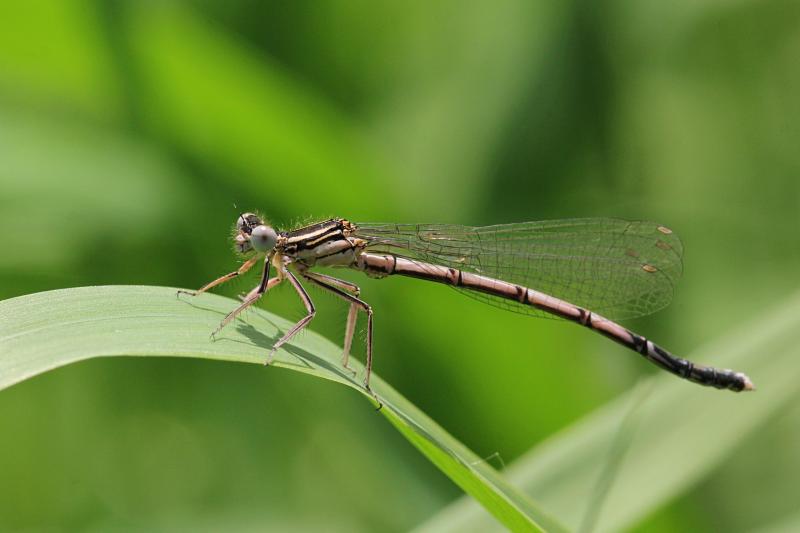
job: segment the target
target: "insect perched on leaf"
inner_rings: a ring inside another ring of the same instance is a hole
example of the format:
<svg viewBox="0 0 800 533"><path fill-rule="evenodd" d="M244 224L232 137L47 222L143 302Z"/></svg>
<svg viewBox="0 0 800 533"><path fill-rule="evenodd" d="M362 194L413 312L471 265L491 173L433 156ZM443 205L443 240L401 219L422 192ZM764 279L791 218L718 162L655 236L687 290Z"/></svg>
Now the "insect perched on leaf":
<svg viewBox="0 0 800 533"><path fill-rule="evenodd" d="M350 304L344 340L343 365L347 368L359 310L367 314L366 360L364 384L368 391L373 359L373 309L361 299L358 285L314 271L315 267L347 267L377 278L400 275L443 283L492 305L524 314L562 318L587 327L636 352L663 369L695 383L739 392L754 389L750 379L743 373L698 365L674 355L642 336L632 332L612 320L642 316L666 306L672 298L674 286L682 272L682 244L671 229L655 223L602 218L556 220L478 227L451 225L354 223L339 217L287 231L277 231L253 213L243 213L237 220L234 241L237 251L249 257L239 269L214 280L194 292L180 291L194 296L242 274L263 260L261 282L244 297L242 303L222 320L217 332L277 284L288 280L301 299L308 313L275 343L266 359L268 365L277 349L289 341L315 317L315 306L298 278L330 292Z"/></svg>

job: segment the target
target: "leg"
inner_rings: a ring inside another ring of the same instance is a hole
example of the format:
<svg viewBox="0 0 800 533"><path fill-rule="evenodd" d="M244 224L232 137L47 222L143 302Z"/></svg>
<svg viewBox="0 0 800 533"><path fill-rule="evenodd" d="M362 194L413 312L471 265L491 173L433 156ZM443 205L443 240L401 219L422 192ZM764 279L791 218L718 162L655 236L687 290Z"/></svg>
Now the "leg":
<svg viewBox="0 0 800 533"><path fill-rule="evenodd" d="M258 285L237 308L232 311L223 319L218 327L211 335L213 337L223 328L233 320L240 313L256 301L271 287L282 281L282 277L280 275L274 278L269 278L270 267L272 258L267 256L264 267L261 281Z"/></svg>
<svg viewBox="0 0 800 533"><path fill-rule="evenodd" d="M346 328L343 346L343 350L342 363L343 367L355 373L353 369L348 366L349 358L357 321L358 306L354 301L350 306L347 319Z"/></svg>
<svg viewBox="0 0 800 533"><path fill-rule="evenodd" d="M307 271L303 271L304 278L311 278L322 283L342 289L358 297L360 293L360 288L358 285L327 275L315 272Z"/></svg>
<svg viewBox="0 0 800 533"><path fill-rule="evenodd" d="M257 296L257 294L260 289L260 284L251 290L247 293L243 295L239 295L239 298L242 302L252 298ZM273 287L282 281L281 277L275 276L277 277L269 278L265 292L267 292Z"/></svg>
<svg viewBox="0 0 800 533"><path fill-rule="evenodd" d="M241 265L241 267L237 270L220 277L208 283L196 291L177 290L177 294L186 294L194 296L207 291L210 289L245 273L257 263L260 256L256 255Z"/></svg>
<svg viewBox="0 0 800 533"><path fill-rule="evenodd" d="M366 310L364 306L346 297L342 298L350 302L350 306L348 314L344 342L342 362L343 366L355 374L355 371L348 366L350 352L355 331L358 311L359 308ZM312 272L304 272L303 276L310 281L326 289L332 286L341 289L350 293L357 298L360 296L360 289L357 285L329 276ZM342 297L338 292L334 292L338 296Z"/></svg>
<svg viewBox="0 0 800 533"><path fill-rule="evenodd" d="M281 346L289 341L314 318L315 310L313 303L308 295L294 275L282 264L283 270L282 274L290 282L297 292L307 311L307 315L299 321L274 344L265 362L265 366L271 364L275 353Z"/></svg>
<svg viewBox="0 0 800 533"><path fill-rule="evenodd" d="M365 368L365 388L371 392L369 381L371 373L372 363L373 327L373 312L371 306L365 302L333 285L333 283L329 284L325 281L335 280L341 284L352 285L327 276L328 280L323 281L319 278L323 277L318 274L307 272L303 274L306 279L330 292L351 303L351 309L348 319L348 329L345 341L345 356L349 355L349 348L352 341L353 332L355 325L355 318L354 316L351 324L350 315L354 315L353 309L361 309L366 312L368 317L367 334L367 354Z"/></svg>

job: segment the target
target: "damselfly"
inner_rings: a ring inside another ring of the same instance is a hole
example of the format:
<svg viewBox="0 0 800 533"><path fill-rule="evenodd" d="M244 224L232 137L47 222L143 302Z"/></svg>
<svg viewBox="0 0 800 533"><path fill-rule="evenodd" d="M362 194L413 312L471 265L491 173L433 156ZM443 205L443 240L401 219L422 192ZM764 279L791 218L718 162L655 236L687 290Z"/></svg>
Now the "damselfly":
<svg viewBox="0 0 800 533"><path fill-rule="evenodd" d="M703 366L675 356L658 345L612 321L646 315L668 305L682 270L682 245L675 233L661 224L602 218L556 220L478 227L451 225L354 223L346 219L336 218L279 233L252 212L239 215L233 237L237 251L249 258L239 268L188 294L197 295L244 273L263 260L261 282L242 299L242 303L223 319L216 333L278 283L289 281L305 306L307 314L275 343L265 361L269 365L277 349L294 338L315 316L315 306L297 277L328 291L349 303L342 362L347 369L359 310L367 314L366 360L364 384L368 390L373 358L373 310L360 296L360 288L352 283L311 270L316 267L347 267L377 278L393 275L402 275L446 284L486 303L524 314L562 318L589 328L638 353L656 365L680 377L699 384L735 391L754 389L750 379L743 373ZM269 277L273 267L277 275Z"/></svg>

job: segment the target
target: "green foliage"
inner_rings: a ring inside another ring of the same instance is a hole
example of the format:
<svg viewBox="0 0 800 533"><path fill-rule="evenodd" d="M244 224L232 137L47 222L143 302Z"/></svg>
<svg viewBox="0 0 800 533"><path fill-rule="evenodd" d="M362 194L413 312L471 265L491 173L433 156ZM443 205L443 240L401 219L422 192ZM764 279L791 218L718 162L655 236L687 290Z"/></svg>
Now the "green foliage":
<svg viewBox="0 0 800 533"><path fill-rule="evenodd" d="M153 287L120 287L70 288L0 301L0 389L64 365L95 357L121 356L196 357L262 364L271 346L292 324L283 319L259 311L251 313L247 322L237 321L212 340L208 334L237 302L207 293L197 298L177 297L176 289ZM446 474L512 530L560 530L556 523L509 485L490 467L374 374L370 381L376 397L362 386L360 381L340 364L340 348L313 333L277 352L274 364L346 385L381 403L380 410L402 434Z"/></svg>
<svg viewBox="0 0 800 533"><path fill-rule="evenodd" d="M799 292L764 316L706 345L701 353L693 354L694 360L708 360L718 365L750 369L758 380L757 390L750 394L740 394L735 397L699 387L688 387L668 376L653 378L557 434L546 443L534 448L517 460L507 473L509 480L535 497L571 529L577 530L595 499L602 500L599 520L589 523L590 530L619 531L630 527L654 509L705 477L710 476L748 439L763 431L778 411L796 396L796 370L800 356L800 296ZM493 524L472 502L463 500L445 511L418 531L490 531ZM610 464L614 470L610 486L598 485ZM620 438L633 441L628 447L619 443Z"/></svg>
<svg viewBox="0 0 800 533"><path fill-rule="evenodd" d="M282 3L194 0L164 2L69 0L61 2L4 2L0 10L0 299L87 285L198 286L236 267L228 238L240 210L263 211L278 228L333 215L365 220L478 224L597 215L661 221L680 234L686 250L684 274L670 308L628 325L679 355L695 354L701 363L749 350L770 336L760 320L781 324L768 310L798 289L800 188L798 34L800 10L794 1L558 3L532 1L399 3L336 0ZM637 410L625 395L652 367L611 342L571 324L530 319L483 306L448 289L412 280L371 280L345 271L376 311L376 370L414 405L493 466L509 465L513 484L570 527L578 527L590 506L600 528L627 527L650 531L775 529L795 523L800 413L790 395L797 358L777 344L735 367L752 376L760 390L748 396L697 390L666 375ZM290 373L190 358L96 358L27 380L0 393L0 472L0 530L156 530L405 531L433 517L462 492L348 388ZM311 328L337 343L347 316L341 303L312 291L319 312ZM291 321L302 313L292 293L278 289L262 306ZM660 418L661 395L682 405L683 417ZM225 296L244 292L257 282L250 277L219 289ZM197 341L205 344L211 312L198 311ZM477 515L459 505L447 509L457 525ZM700 429L707 409L727 413ZM739 324L733 347L708 340L727 338ZM80 354L97 348L88 342L72 346ZM659 469L658 487L643 464ZM672 468L680 450L685 468ZM235 351L233 341L213 346Z"/></svg>

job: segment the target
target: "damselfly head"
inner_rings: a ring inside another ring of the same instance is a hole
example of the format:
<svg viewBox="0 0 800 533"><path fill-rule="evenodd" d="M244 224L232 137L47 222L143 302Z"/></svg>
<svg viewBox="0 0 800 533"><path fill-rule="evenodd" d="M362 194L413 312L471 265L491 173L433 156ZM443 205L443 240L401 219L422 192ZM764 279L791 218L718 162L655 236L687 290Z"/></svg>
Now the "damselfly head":
<svg viewBox="0 0 800 533"><path fill-rule="evenodd" d="M247 253L251 251L262 252L267 252L274 248L277 241L277 234L273 228L264 224L263 220L257 215L252 213L243 213L238 218L236 224L236 231L234 237L236 250L241 253Z"/></svg>
<svg viewBox="0 0 800 533"><path fill-rule="evenodd" d="M263 224L263 220L257 215L253 213L241 213L237 219L236 226L237 233L245 233L249 235L252 231L252 229Z"/></svg>

